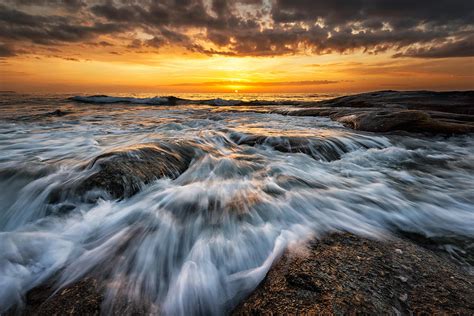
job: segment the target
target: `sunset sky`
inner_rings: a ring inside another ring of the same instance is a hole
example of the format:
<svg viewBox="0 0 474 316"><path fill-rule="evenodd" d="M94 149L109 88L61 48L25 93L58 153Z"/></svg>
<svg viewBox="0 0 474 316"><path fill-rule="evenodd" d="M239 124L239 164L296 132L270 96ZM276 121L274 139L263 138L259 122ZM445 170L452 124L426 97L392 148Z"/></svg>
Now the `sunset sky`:
<svg viewBox="0 0 474 316"><path fill-rule="evenodd" d="M455 90L474 89L474 0L406 1L335 0L331 1L305 0L167 0L163 1L115 0L106 1L66 0L0 0L0 89L24 92L136 92L163 93L186 92L351 92L387 89L408 90L412 89Z"/></svg>

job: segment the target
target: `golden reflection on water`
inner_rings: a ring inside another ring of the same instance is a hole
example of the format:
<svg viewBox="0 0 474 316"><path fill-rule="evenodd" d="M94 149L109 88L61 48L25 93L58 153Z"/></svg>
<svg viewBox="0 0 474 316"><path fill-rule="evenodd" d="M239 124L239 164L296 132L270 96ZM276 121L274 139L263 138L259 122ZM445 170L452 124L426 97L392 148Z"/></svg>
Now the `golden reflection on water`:
<svg viewBox="0 0 474 316"><path fill-rule="evenodd" d="M333 138L346 135L348 133L341 130L325 129L301 129L287 128L289 129L281 128L276 129L266 126L261 123L251 123L249 124L245 124L241 126L234 129L235 131L247 134L270 137L297 137L302 138L306 137L327 138Z"/></svg>

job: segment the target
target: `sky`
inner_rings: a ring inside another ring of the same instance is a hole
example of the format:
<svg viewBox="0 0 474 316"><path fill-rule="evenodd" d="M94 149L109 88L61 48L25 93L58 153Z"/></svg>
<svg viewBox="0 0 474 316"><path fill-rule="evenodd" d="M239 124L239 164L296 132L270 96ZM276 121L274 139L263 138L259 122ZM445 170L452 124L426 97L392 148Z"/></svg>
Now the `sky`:
<svg viewBox="0 0 474 316"><path fill-rule="evenodd" d="M474 1L470 0L333 0L329 1L311 0L156 0L0 0L0 89L22 92L156 93L209 92L268 92L272 93L295 92L356 92L376 90L474 90Z"/></svg>

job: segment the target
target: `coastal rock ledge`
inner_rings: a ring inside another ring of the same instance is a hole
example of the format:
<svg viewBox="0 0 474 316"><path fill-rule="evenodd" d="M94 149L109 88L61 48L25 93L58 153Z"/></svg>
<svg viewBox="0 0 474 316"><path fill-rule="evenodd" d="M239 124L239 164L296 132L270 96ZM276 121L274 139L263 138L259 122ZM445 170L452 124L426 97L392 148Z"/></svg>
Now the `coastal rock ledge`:
<svg viewBox="0 0 474 316"><path fill-rule="evenodd" d="M427 250L403 240L380 241L363 238L348 234L333 234L321 240L310 241L304 253L287 251L271 270L257 289L233 311L234 315L286 314L319 315L335 314L340 315L361 313L383 315L387 314L400 315L443 314L472 315L474 311L474 278L450 262Z"/></svg>
<svg viewBox="0 0 474 316"><path fill-rule="evenodd" d="M356 130L371 132L383 132L402 131L433 134L462 134L474 132L474 91L433 92L429 91L378 91L341 97L322 101L304 106L277 110L276 113L294 116L326 116Z"/></svg>

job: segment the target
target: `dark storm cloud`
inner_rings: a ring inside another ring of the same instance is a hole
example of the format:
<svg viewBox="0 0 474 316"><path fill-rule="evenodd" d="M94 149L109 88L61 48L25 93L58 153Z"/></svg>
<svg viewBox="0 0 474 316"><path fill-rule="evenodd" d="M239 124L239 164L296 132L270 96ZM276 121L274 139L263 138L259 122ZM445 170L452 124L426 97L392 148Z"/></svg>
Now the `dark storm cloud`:
<svg viewBox="0 0 474 316"><path fill-rule="evenodd" d="M85 1L79 0L4 0L5 4L20 6L38 6L36 7L44 6L48 6L56 8L78 9L86 5Z"/></svg>
<svg viewBox="0 0 474 316"><path fill-rule="evenodd" d="M316 17L321 17L325 19L328 24L335 26L343 24L349 21L389 21L399 27L408 27L417 25L421 21L426 21L431 23L448 24L454 21L468 22L473 15L472 11L473 7L472 1L460 0L439 0L435 1L421 0L416 1L410 0L343 0L323 1L301 0L276 0L272 8L272 16L276 22L312 21Z"/></svg>
<svg viewBox="0 0 474 316"><path fill-rule="evenodd" d="M218 54L232 56L271 56L302 53L323 54L334 52L345 53L360 50L366 53L375 54L391 49L396 51L396 56L428 58L473 56L472 41L474 30L474 2L470 0L407 1L371 0L336 0L328 1L306 0L238 0L234 1L216 0L166 0L162 1L142 0L114 0L98 1L64 0L22 0L16 1L0 0L0 22L6 27L0 28L0 40L17 42L24 45L28 42L53 45L92 40L101 35L118 36L128 39L124 47L138 50L145 46L156 49L171 45L183 47L191 51L211 55ZM62 14L47 9L55 6L60 7ZM37 10L39 5L44 6L45 10ZM147 35L137 38L138 33Z"/></svg>
<svg viewBox="0 0 474 316"><path fill-rule="evenodd" d="M462 57L467 57L474 56L474 36L472 35L455 42L449 42L436 45L428 47L418 48L409 48L404 52L395 54L394 57L409 57L432 58L439 58Z"/></svg>
<svg viewBox="0 0 474 316"><path fill-rule="evenodd" d="M39 44L51 44L63 42L78 42L96 37L97 35L117 32L123 29L122 25L115 23L103 23L98 21L88 24L76 17L53 15L48 16L29 14L0 4L0 21L3 26L0 30L0 39L4 39L20 41L28 41Z"/></svg>

